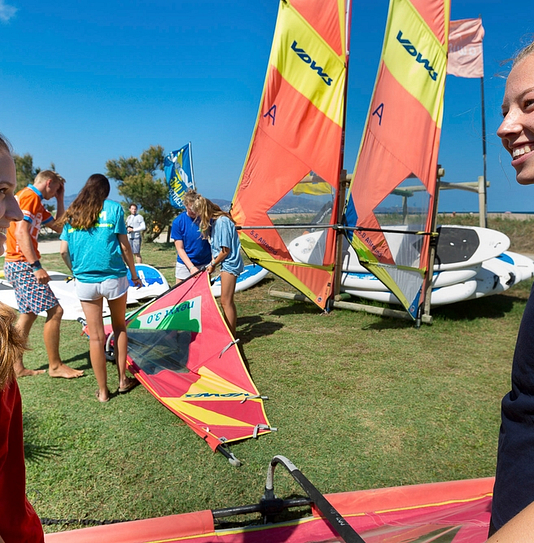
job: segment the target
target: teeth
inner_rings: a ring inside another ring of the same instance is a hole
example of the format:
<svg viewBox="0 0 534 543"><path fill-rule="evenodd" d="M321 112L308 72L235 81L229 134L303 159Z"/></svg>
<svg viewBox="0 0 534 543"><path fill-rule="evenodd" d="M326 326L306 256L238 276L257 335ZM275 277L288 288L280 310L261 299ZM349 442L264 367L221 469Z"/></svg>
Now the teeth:
<svg viewBox="0 0 534 543"><path fill-rule="evenodd" d="M527 145L520 148L514 149L512 154L513 158L516 158L532 151L531 147L528 145Z"/></svg>

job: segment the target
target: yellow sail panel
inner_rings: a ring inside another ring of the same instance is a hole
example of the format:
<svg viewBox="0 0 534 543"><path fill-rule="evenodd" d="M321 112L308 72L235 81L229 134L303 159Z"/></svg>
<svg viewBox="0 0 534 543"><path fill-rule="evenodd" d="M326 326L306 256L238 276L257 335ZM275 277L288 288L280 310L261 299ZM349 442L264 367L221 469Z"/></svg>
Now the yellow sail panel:
<svg viewBox="0 0 534 543"><path fill-rule="evenodd" d="M409 0L397 0L395 8L391 13L386 32L386 40L384 49L383 60L388 69L398 82L427 109L432 119L437 125L441 127L442 109L443 100L436 100L436 91L444 87L446 73L447 55L443 54L444 46L435 34L431 32L421 15Z"/></svg>
<svg viewBox="0 0 534 543"><path fill-rule="evenodd" d="M191 402L184 402L179 399L170 397L172 398L162 398L171 410L178 411L187 417L196 420L201 420L205 423L208 430L210 426L225 426L230 427L253 428L254 425L238 419L214 411L210 409L206 409L200 406L192 404Z"/></svg>
<svg viewBox="0 0 534 543"><path fill-rule="evenodd" d="M343 104L345 61L344 55L336 56L314 29L292 6L282 3L279 19L275 32L269 64L277 69L284 80L301 93L320 111L338 125L342 125L344 108Z"/></svg>
<svg viewBox="0 0 534 543"><path fill-rule="evenodd" d="M184 396L186 398L192 398L196 397L200 399L205 398L210 398L214 399L218 398L239 397L242 399L252 394L245 389L241 389L234 383L226 380L208 368L204 367L200 367L198 371L199 379L193 383Z"/></svg>

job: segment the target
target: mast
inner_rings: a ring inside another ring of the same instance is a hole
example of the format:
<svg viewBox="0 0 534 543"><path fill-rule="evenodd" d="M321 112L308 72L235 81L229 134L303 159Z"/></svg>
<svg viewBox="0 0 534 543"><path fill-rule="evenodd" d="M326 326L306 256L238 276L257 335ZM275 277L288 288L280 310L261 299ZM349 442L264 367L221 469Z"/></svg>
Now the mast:
<svg viewBox="0 0 534 543"><path fill-rule="evenodd" d="M348 83L350 52L350 44L352 12L352 0L346 0L345 14L346 16L346 65L345 82L343 98L344 102L344 107L340 153L340 157L338 197L338 208L336 221L338 226L342 226L346 195L346 191L348 184L346 170L343 169L344 163L345 139L347 109ZM342 265L342 253L344 237L344 231L341 229L336 229L336 237L334 287L333 287L331 302L339 295L341 287Z"/></svg>

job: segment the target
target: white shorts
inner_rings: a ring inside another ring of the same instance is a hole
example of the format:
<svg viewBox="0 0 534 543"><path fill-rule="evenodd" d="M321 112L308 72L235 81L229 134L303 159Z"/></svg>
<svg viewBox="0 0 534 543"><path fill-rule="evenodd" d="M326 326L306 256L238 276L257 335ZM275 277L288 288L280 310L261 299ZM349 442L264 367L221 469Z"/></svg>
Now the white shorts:
<svg viewBox="0 0 534 543"><path fill-rule="evenodd" d="M176 279L183 280L187 279L189 278L191 274L190 274L189 270L185 264L178 262L176 262L175 275Z"/></svg>
<svg viewBox="0 0 534 543"><path fill-rule="evenodd" d="M129 282L127 276L108 279L98 283L84 283L76 280L76 293L80 301L94 301L104 297L109 300L118 299L126 293L129 287Z"/></svg>

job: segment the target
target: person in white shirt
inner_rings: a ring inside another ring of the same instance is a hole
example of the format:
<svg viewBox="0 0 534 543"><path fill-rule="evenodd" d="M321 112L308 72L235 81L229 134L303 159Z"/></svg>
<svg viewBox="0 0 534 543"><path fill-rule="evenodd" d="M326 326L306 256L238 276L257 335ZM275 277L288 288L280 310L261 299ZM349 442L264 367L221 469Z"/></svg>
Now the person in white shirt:
<svg viewBox="0 0 534 543"><path fill-rule="evenodd" d="M137 212L138 206L132 203L129 208L130 214L127 218L126 222L129 242L131 246L133 255L135 256L136 263L142 263L141 250L142 233L146 228L144 218Z"/></svg>

